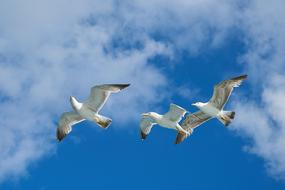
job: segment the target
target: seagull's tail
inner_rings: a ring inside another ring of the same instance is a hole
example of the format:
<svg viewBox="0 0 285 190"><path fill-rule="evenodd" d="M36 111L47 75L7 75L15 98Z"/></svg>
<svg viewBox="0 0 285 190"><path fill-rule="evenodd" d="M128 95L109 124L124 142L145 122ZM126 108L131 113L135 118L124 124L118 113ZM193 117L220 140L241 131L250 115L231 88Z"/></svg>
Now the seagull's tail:
<svg viewBox="0 0 285 190"><path fill-rule="evenodd" d="M223 112L218 118L218 120L224 124L226 126L227 126L231 123L235 116L235 112L233 111L223 111Z"/></svg>
<svg viewBox="0 0 285 190"><path fill-rule="evenodd" d="M224 111L224 112L229 118L233 120L235 117L235 112L233 111Z"/></svg>
<svg viewBox="0 0 285 190"><path fill-rule="evenodd" d="M112 119L102 116L100 116L95 119L93 120L102 128L106 128L104 129L108 128L112 121Z"/></svg>

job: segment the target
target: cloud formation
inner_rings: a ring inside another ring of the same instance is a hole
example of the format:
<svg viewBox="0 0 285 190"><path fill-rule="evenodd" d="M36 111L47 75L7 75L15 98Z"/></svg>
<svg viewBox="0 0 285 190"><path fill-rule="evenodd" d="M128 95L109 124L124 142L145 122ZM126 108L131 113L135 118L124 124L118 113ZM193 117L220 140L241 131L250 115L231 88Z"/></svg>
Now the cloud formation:
<svg viewBox="0 0 285 190"><path fill-rule="evenodd" d="M112 15L114 3L110 2L105 4L100 3L100 9L93 8L91 1L84 1L73 4L68 1L53 1L47 2L29 1L20 5L14 1L8 1L1 7L0 48L0 82L1 110L0 123L1 128L0 141L0 182L10 177L17 177L25 174L27 167L32 163L48 153L54 150L55 130L54 118L58 118L60 113L65 110L71 110L67 98L72 94L82 99L88 96L90 87L95 84L100 83L128 82L132 83L132 88L124 95L124 99L119 99L120 94L109 102L106 109L116 101L116 107L108 110L112 116L119 108L126 108L128 113L136 113L144 109L149 104L160 100L164 96L158 95L158 90L163 89L166 84L166 80L159 70L150 64L150 59L156 56L168 56L172 53L167 44L155 41L142 34L140 38L130 35L121 36L118 43L126 37L135 39L126 42L135 47L131 48L119 47L113 48L113 44L122 24L115 16L108 16L103 14ZM72 7L69 12L64 9L67 5ZM130 118L138 117L134 114ZM107 13L103 11L105 6ZM117 113L114 117L120 117ZM124 118L119 120L123 122Z"/></svg>
<svg viewBox="0 0 285 190"><path fill-rule="evenodd" d="M251 139L253 143L248 146L248 150L264 158L269 172L278 178L285 179L285 124L284 120L285 110L285 79L284 75L285 67L285 14L282 9L285 5L285 1L275 1L257 0L251 2L245 11L241 18L243 30L246 33L248 50L242 59L246 69L249 73L249 81L252 86L251 90L254 95L245 101L235 103L239 114L235 123L235 129Z"/></svg>
<svg viewBox="0 0 285 190"><path fill-rule="evenodd" d="M132 83L132 88L127 89L128 93L123 92L110 99L105 109L114 119L119 118L122 123L125 119L118 114L118 109L124 108L126 112L133 113L130 118L138 118L136 114L145 110L148 105L157 103L167 97L163 95L168 81L159 68L152 64L152 59L158 56L163 56L171 59L175 50L183 49L196 54L204 43L216 45L221 41L227 29L232 23L224 14L230 12L232 8L230 4L225 3L213 10L210 6L215 5L216 1L198 1L194 3L180 0L174 3L157 0L150 3L143 0L118 2L114 0L101 1L87 0L78 1L62 0L41 1L33 0L22 2L11 0L5 0L1 2L0 13L0 91L1 106L0 125L1 130L0 139L0 181L25 174L29 165L54 150L54 137L55 125L54 118L58 118L60 112L70 109L67 97L73 95L83 99L88 96L89 88L93 85L99 83L128 82ZM116 107L109 107L116 102ZM215 17L208 16L215 13ZM174 49L174 45L179 47Z"/></svg>
<svg viewBox="0 0 285 190"><path fill-rule="evenodd" d="M134 113L131 118L139 117L135 114L143 111L151 104L155 104L168 97L163 95L169 81L151 60L159 55L173 60L174 53L185 51L197 55L202 48L214 48L226 42L232 31L238 29L244 32L247 51L242 58L245 69L249 74L256 96L234 104L239 115L233 129L240 132L253 140L253 144L249 145L250 151L261 156L267 161L270 172L278 176L283 176L285 169L285 152L282 148L285 137L283 116L285 112L282 102L285 92L285 88L280 88L285 82L281 72L284 68L284 20L285 16L282 10L284 2L276 0L272 2L253 0L245 4L237 0L200 0L196 1L178 0L174 2L161 0L147 1L141 0L118 2L114 0L84 0L80 1L60 0L41 1L33 0L22 2L14 0L5 0L1 2L0 13L0 116L0 181L24 175L28 166L54 150L54 134L55 126L53 119L58 117L61 112L70 108L67 98L70 94L83 99L88 95L90 86L98 83L131 82L133 87L128 89L128 94L123 92L111 98L105 109L114 119L118 118L124 122L118 111L122 107L129 113ZM251 110L250 115L242 115L244 109ZM252 117L261 118L253 121Z"/></svg>

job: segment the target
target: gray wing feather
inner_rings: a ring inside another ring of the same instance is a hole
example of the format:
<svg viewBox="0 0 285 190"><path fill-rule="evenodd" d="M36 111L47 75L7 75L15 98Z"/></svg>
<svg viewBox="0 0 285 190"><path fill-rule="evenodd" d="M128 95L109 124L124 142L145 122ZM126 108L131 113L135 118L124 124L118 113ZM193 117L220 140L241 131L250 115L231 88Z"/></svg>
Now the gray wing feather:
<svg viewBox="0 0 285 190"><path fill-rule="evenodd" d="M91 88L91 92L89 97L85 103L83 104L87 104L89 108L96 112L100 111L102 107L103 107L111 93L115 93L129 86L131 84L105 84L103 85L98 85Z"/></svg>
<svg viewBox="0 0 285 190"><path fill-rule="evenodd" d="M209 102L217 108L219 109L223 109L224 106L228 100L234 88L239 86L242 82L244 80L247 78L247 75L243 75L238 77L237 77L227 80L225 80L216 85L215 86L213 95Z"/></svg>
<svg viewBox="0 0 285 190"><path fill-rule="evenodd" d="M182 122L181 127L187 131L191 133L193 129L194 129L202 124L207 121L211 119L212 117L205 113L201 111L197 111L197 112L187 115L186 119ZM174 143L178 144L185 140L187 137L188 136L184 133L178 133L176 137L176 142Z"/></svg>
<svg viewBox="0 0 285 190"><path fill-rule="evenodd" d="M156 124L154 120L154 119L151 118L146 116L144 116L141 118L140 127L141 131L146 135L148 135L150 132L154 124Z"/></svg>
<svg viewBox="0 0 285 190"><path fill-rule="evenodd" d="M211 116L210 116L207 114L201 111L197 111L197 112L187 115L187 116L183 122L182 121L181 127L186 130L189 131L190 131L195 128L202 124L203 123L209 120L210 118L211 120Z"/></svg>
<svg viewBox="0 0 285 190"><path fill-rule="evenodd" d="M73 112L66 112L62 114L58 124L57 133L57 137L58 141L61 141L66 135L70 133L72 129L72 125L73 125L80 122L84 120L80 115L75 112L71 111Z"/></svg>
<svg viewBox="0 0 285 190"><path fill-rule="evenodd" d="M179 122L185 114L187 111L183 108L179 106L174 104L170 104L170 108L168 112L165 115L164 113L164 117L165 117L174 122Z"/></svg>

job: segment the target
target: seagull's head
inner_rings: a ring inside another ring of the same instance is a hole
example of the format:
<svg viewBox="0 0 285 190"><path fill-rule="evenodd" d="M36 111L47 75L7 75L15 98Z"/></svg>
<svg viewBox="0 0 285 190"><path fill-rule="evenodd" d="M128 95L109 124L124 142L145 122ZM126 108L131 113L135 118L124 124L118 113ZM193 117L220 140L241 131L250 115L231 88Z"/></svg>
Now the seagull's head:
<svg viewBox="0 0 285 190"><path fill-rule="evenodd" d="M70 102L72 106L72 108L76 111L80 109L81 109L82 105L82 103L79 103L75 97L71 96L70 97Z"/></svg>
<svg viewBox="0 0 285 190"><path fill-rule="evenodd" d="M146 113L143 113L142 116L145 117L157 118L158 116L158 114L154 112L150 112Z"/></svg>
<svg viewBox="0 0 285 190"><path fill-rule="evenodd" d="M141 116L146 117L150 116L149 115L149 113L142 113Z"/></svg>
<svg viewBox="0 0 285 190"><path fill-rule="evenodd" d="M204 105L204 103L200 102L195 102L197 103L193 103L190 105L198 107L199 109L199 107L203 107Z"/></svg>

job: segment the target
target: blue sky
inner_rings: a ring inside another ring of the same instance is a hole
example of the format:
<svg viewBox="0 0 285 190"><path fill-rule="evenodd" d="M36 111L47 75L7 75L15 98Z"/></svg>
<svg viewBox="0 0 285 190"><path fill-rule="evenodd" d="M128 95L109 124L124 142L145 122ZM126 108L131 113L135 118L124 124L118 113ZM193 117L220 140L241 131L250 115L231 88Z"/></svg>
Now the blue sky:
<svg viewBox="0 0 285 190"><path fill-rule="evenodd" d="M284 189L285 169L285 125L283 118L285 111L285 74L285 36L285 15L280 7L284 6L284 2L276 0L271 2L261 0L243 1L221 1L213 0L165 2L161 0L151 2L139 1L95 1L83 0L79 2L64 0L47 2L31 0L24 2L4 0L0 8L0 127L2 132L0 136L0 189L112 189L117 188L132 189L171 189L175 188L212 189ZM195 109L190 103L197 101L206 101L211 97L213 86L222 80L246 73L250 76L233 94L227 106L228 110L235 110L237 114L233 123L227 129L216 120L211 120L195 130L194 134L180 145L174 145L176 132L155 126L146 141L142 142L139 137L139 119L142 112L155 111L161 114L167 112L170 103L175 103L194 113ZM118 94L113 94L101 113L112 118L113 122L108 130L102 130L92 122L84 122L77 125L69 136L60 144L55 141L56 124L62 112L70 110L69 96L73 95L83 100L88 96L90 87L96 84L130 82L131 86Z"/></svg>

